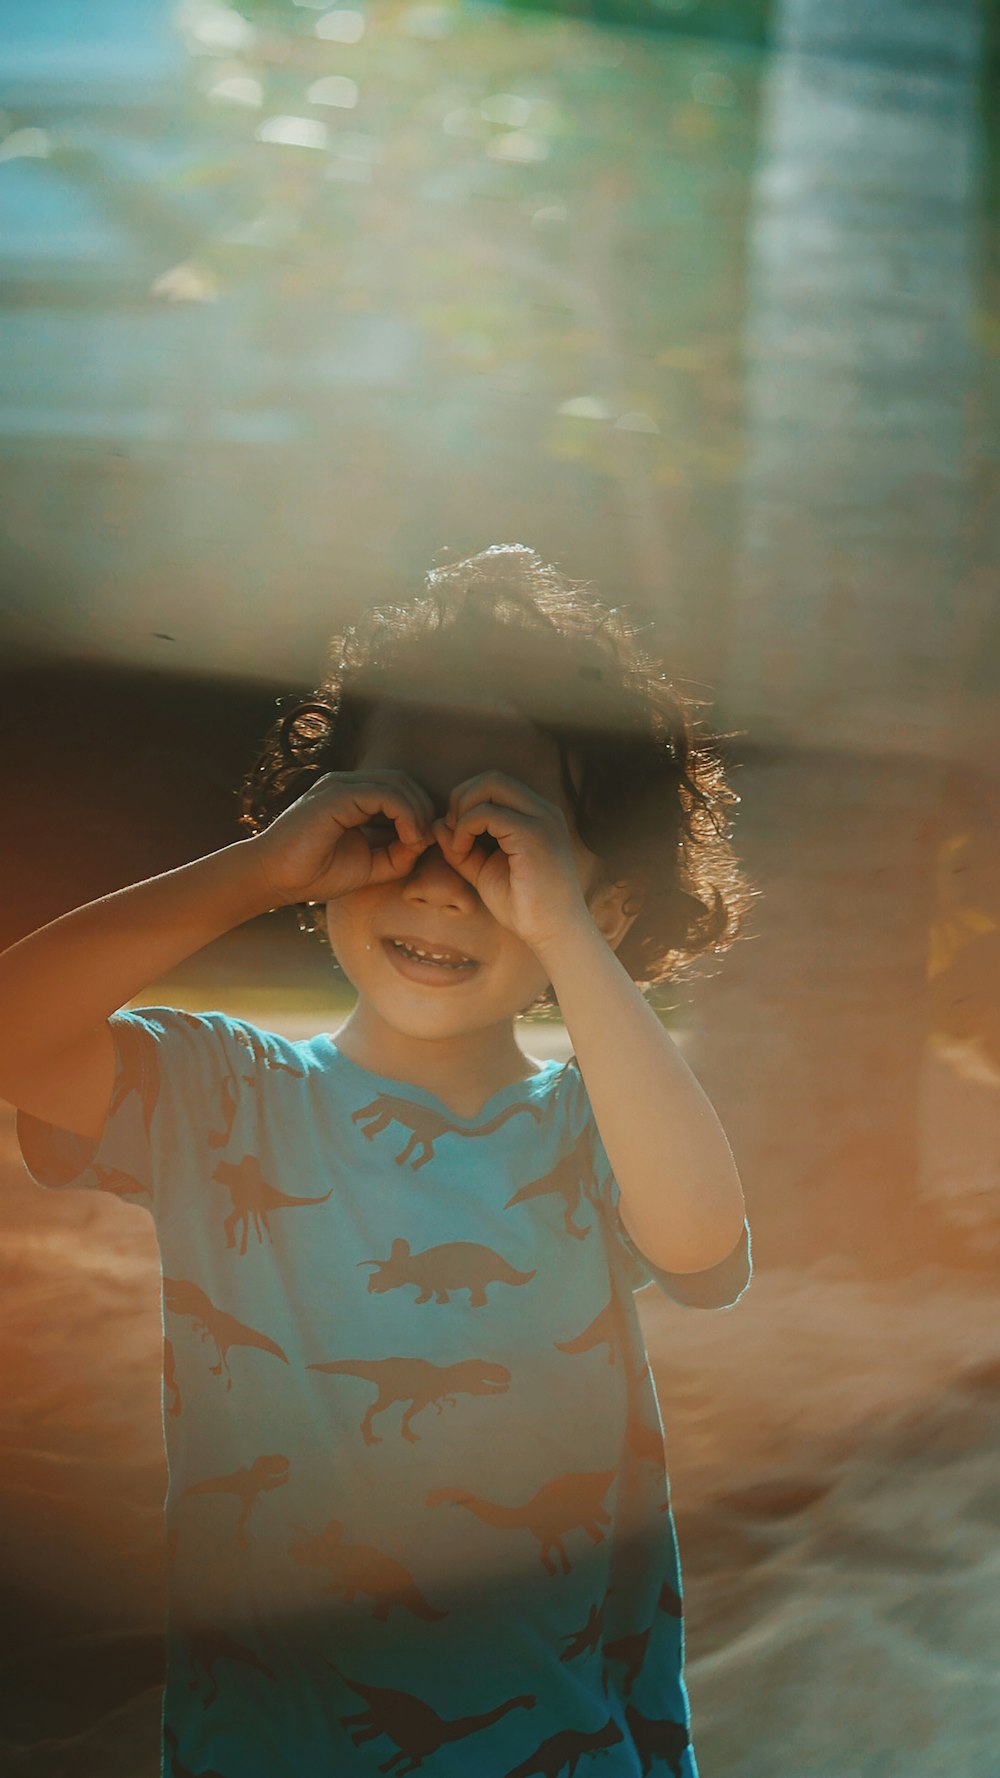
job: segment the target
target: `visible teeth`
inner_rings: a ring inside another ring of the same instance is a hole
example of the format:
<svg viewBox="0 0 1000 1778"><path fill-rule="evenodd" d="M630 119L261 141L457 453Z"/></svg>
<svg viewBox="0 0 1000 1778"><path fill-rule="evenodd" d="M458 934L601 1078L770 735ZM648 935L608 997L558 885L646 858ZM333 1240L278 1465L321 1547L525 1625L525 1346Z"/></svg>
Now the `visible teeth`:
<svg viewBox="0 0 1000 1778"><path fill-rule="evenodd" d="M455 968L465 966L474 960L465 956L459 959L447 958L441 954L432 953L410 946L399 940L392 940L393 944L405 954L420 958L421 960L434 962L443 966Z"/></svg>

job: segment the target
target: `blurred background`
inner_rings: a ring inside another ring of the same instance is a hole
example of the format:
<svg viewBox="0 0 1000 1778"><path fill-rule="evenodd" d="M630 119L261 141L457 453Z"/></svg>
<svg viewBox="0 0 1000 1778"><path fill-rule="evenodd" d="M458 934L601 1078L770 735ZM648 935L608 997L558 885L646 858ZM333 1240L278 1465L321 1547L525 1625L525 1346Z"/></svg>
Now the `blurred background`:
<svg viewBox="0 0 1000 1778"><path fill-rule="evenodd" d="M657 993L656 1006L721 1114L745 1183L758 1277L735 1318L681 1310L648 1290L638 1298L663 1403L687 1590L689 1679L703 1778L991 1778L998 1736L1000 1128L1000 499L1000 20L993 0L418 0L339 8L318 0L0 0L0 510L0 732L7 766L0 946L83 902L239 838L235 790L283 694L315 685L331 628L371 602L415 593L431 565L516 540L640 615L678 686L704 699L706 724L730 734L738 850L760 894L744 939L697 980ZM17 1651L0 1686L0 1765L33 1778L151 1778L157 1769L161 1595L158 1255L142 1211L43 1192L24 1175L4 1107L2 1472L5 1626ZM283 909L212 945L137 1002L221 1007L293 1035L337 1025L352 1001L327 952ZM564 1053L558 1020L524 1030L530 1054Z"/></svg>

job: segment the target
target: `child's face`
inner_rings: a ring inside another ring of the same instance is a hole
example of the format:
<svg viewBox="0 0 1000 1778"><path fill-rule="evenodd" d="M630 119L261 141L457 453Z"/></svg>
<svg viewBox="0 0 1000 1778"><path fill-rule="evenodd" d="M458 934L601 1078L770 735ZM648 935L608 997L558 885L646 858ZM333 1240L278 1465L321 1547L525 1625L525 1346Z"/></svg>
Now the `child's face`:
<svg viewBox="0 0 1000 1778"><path fill-rule="evenodd" d="M548 976L530 947L492 917L476 890L448 864L436 842L421 854L407 877L350 893L325 903L327 929L332 951L357 992L392 1027L413 1037L442 1038L513 1019L546 987ZM552 739L510 706L492 705L465 714L449 712L429 718L399 705L378 706L367 724L354 770L390 768L405 771L432 796L437 816L445 815L451 791L470 777L488 771L501 771L561 808L566 816L584 894L595 882L600 863L577 836L570 807L561 786L558 749ZM473 975L454 978L442 971L440 981L419 982L402 975L384 941L392 938L445 944L480 961Z"/></svg>

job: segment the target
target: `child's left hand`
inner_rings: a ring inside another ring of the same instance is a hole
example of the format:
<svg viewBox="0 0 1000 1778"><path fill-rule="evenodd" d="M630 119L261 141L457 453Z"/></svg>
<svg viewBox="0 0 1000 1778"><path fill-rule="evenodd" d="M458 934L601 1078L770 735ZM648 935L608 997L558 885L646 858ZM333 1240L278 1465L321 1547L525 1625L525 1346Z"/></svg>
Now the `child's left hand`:
<svg viewBox="0 0 1000 1778"><path fill-rule="evenodd" d="M568 824L562 809L501 771L475 775L454 788L446 817L434 821L432 831L448 864L473 887L498 923L540 953L566 932L567 924L590 919ZM496 841L496 850L475 844L480 835Z"/></svg>

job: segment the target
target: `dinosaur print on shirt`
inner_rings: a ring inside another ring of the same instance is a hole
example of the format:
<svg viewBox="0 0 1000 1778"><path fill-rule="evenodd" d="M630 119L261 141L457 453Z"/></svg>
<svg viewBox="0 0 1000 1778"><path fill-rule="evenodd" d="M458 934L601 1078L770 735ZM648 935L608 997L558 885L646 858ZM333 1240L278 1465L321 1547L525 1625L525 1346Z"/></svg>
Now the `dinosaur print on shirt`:
<svg viewBox="0 0 1000 1778"><path fill-rule="evenodd" d="M519 1272L494 1251L478 1243L460 1242L443 1243L413 1255L408 1240L398 1237L393 1240L389 1256L384 1259L361 1260L358 1265L376 1268L368 1281L368 1293L382 1292L410 1284L418 1286L417 1304L428 1302L448 1303L451 1293L468 1290L470 1307L486 1306L488 1284L526 1285L536 1276L535 1270Z"/></svg>
<svg viewBox="0 0 1000 1778"><path fill-rule="evenodd" d="M507 1773L504 1778L552 1778L559 1778L565 1769L566 1778L573 1778L579 1761L592 1753L599 1753L624 1741L623 1730L611 1717L600 1728L593 1731L565 1729L548 1738L535 1749L534 1753Z"/></svg>
<svg viewBox="0 0 1000 1778"><path fill-rule="evenodd" d="M325 1590L335 1594L342 1593L350 1605L357 1596L369 1595L373 1602L373 1616L382 1623L388 1621L390 1607L401 1608L424 1620L434 1621L448 1615L436 1609L423 1597L412 1576L398 1561L372 1546L345 1541L343 1524L332 1519L321 1533L311 1536L299 1527L300 1536L289 1546L293 1561L323 1569L331 1578L325 1583Z"/></svg>
<svg viewBox="0 0 1000 1778"><path fill-rule="evenodd" d="M476 1118L454 1117L435 1095L353 1064L326 1035L294 1042L227 1015L151 1007L114 1016L115 1076L107 1121L97 1144L18 1113L21 1150L39 1183L101 1190L152 1215L162 1272L167 1617L162 1778L398 1778L585 1778L698 1778L684 1675L683 1592L665 1463L663 1429L634 1295L651 1281L680 1302L733 1302L749 1276L748 1249L700 1280L657 1272L631 1244L617 1211L617 1189L576 1061L551 1062L492 1095Z"/></svg>
<svg viewBox="0 0 1000 1778"><path fill-rule="evenodd" d="M554 1342L557 1349L571 1355L592 1350L606 1344L608 1351L607 1363L614 1365L619 1354L619 1331L613 1303L609 1302L598 1313L583 1331L573 1339Z"/></svg>
<svg viewBox="0 0 1000 1778"><path fill-rule="evenodd" d="M450 1366L437 1366L424 1359L390 1358L381 1360L350 1359L310 1364L308 1368L322 1373L354 1376L375 1384L378 1392L375 1403L370 1405L361 1423L362 1438L370 1445L381 1441L372 1429L372 1419L398 1401L410 1402L401 1421L401 1436L414 1444L419 1436L410 1427L411 1418L433 1403L455 1406L457 1394L490 1394L508 1389L511 1374L502 1366L475 1359L465 1360Z"/></svg>
<svg viewBox="0 0 1000 1778"><path fill-rule="evenodd" d="M254 1156L246 1155L236 1164L222 1159L213 1170L212 1177L224 1185L229 1193L233 1207L223 1224L227 1247L234 1247L237 1227L241 1232L240 1254L246 1254L249 1224L251 1217L258 1242L263 1242L265 1234L271 1238L268 1215L275 1210L325 1203L332 1194L332 1188L320 1196L293 1196L281 1192L263 1178L259 1163Z"/></svg>
<svg viewBox="0 0 1000 1778"><path fill-rule="evenodd" d="M236 1524L236 1542L243 1549L249 1545L246 1528L250 1513L260 1495L288 1482L290 1466L288 1458L281 1455L260 1456L252 1463L229 1475L213 1476L191 1484L184 1492L183 1498L207 1494L233 1494L239 1500L239 1512Z"/></svg>
<svg viewBox="0 0 1000 1778"><path fill-rule="evenodd" d="M606 1594L600 1605L590 1604L586 1621L583 1626L563 1637L564 1648L560 1658L565 1663L571 1662L583 1657L592 1656L600 1652L607 1598Z"/></svg>
<svg viewBox="0 0 1000 1778"><path fill-rule="evenodd" d="M342 1724L351 1728L351 1738L356 1748L383 1735L394 1742L399 1752L377 1770L402 1774L416 1770L443 1745L466 1739L495 1724L510 1711L535 1708L534 1695L524 1694L510 1698L489 1710L447 1721L422 1700L399 1690L374 1686L346 1676L333 1667L338 1677L365 1701L365 1709L341 1717Z"/></svg>
<svg viewBox="0 0 1000 1778"><path fill-rule="evenodd" d="M576 1222L575 1215L585 1196L589 1177L588 1164L593 1151L589 1133L585 1130L573 1145L548 1172L522 1186L507 1202L507 1208L552 1195L562 1199L565 1232L578 1240L585 1240L591 1231L591 1224L580 1225Z"/></svg>
<svg viewBox="0 0 1000 1778"><path fill-rule="evenodd" d="M502 1127L507 1120L518 1112L528 1112L537 1122L541 1114L533 1105L519 1105L509 1108L473 1132L450 1120L446 1114L424 1105L418 1105L405 1098L381 1093L369 1103L351 1112L352 1122L360 1124L363 1135L371 1142L394 1122L411 1131L405 1146L395 1157L398 1165L403 1166L415 1150L420 1151L410 1164L415 1172L433 1159L435 1142L445 1135L486 1137Z"/></svg>
<svg viewBox="0 0 1000 1778"><path fill-rule="evenodd" d="M690 1750L690 1733L687 1724L670 1719L655 1720L645 1717L629 1703L625 1712L626 1722L639 1753L643 1778L654 1770L654 1762L666 1761L673 1778L684 1778L684 1757Z"/></svg>
<svg viewBox="0 0 1000 1778"><path fill-rule="evenodd" d="M554 1550L564 1573L569 1573L571 1566L562 1540L571 1529L582 1528L596 1544L604 1535L602 1527L611 1523L611 1516L601 1504L614 1478L612 1471L600 1474L566 1475L557 1477L545 1484L531 1500L519 1506L503 1505L456 1487L446 1487L431 1491L426 1498L428 1506L457 1505L467 1509L485 1523L503 1531L527 1529L538 1539L542 1564L553 1577L559 1571L550 1557Z"/></svg>
<svg viewBox="0 0 1000 1778"><path fill-rule="evenodd" d="M253 1347L273 1354L287 1364L289 1360L278 1344L267 1335L243 1323L215 1306L199 1286L189 1281L165 1278L163 1282L164 1308L174 1315L190 1317L194 1327L202 1339L211 1341L215 1346L219 1362L208 1367L213 1375L225 1373L227 1390L232 1389L232 1377L228 1361L228 1353L232 1347Z"/></svg>
<svg viewBox="0 0 1000 1778"><path fill-rule="evenodd" d="M184 1632L190 1665L190 1689L197 1692L207 1680L209 1690L200 1701L202 1710L208 1710L219 1696L219 1684L216 1669L220 1662L233 1662L255 1670L276 1683L276 1675L261 1659L252 1647L238 1641L225 1630L206 1626L190 1627Z"/></svg>

